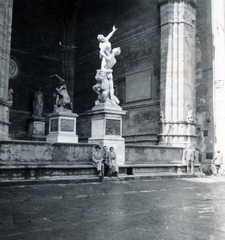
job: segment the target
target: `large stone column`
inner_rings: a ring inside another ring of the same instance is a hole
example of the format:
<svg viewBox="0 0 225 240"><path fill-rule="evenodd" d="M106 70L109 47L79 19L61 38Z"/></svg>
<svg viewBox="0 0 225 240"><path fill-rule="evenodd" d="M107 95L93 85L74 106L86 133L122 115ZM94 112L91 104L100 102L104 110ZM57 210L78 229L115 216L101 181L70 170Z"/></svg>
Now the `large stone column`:
<svg viewBox="0 0 225 240"><path fill-rule="evenodd" d="M171 1L167 0L159 0L160 11L161 37L161 59L160 98L161 121L160 122L162 127L159 136L159 144L163 145L182 146L196 141L195 130L196 102L195 104L195 56L196 22L196 4L194 0L175 0Z"/></svg>
<svg viewBox="0 0 225 240"><path fill-rule="evenodd" d="M8 91L9 69L10 54L11 38L11 34L12 14L13 0L0 0L0 55L0 140L7 140L9 137L8 133L9 131L9 108L11 105L11 103L8 98Z"/></svg>

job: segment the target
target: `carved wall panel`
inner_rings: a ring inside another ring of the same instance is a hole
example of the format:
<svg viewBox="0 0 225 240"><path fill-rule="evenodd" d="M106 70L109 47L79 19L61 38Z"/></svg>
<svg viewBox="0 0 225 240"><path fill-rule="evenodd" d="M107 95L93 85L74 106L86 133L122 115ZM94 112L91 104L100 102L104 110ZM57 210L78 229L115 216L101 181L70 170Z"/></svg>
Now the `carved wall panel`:
<svg viewBox="0 0 225 240"><path fill-rule="evenodd" d="M147 99L150 99L152 94L151 93L151 89L152 73L152 69L143 69L145 70L138 71L133 73L127 74L126 79L126 102L130 102Z"/></svg>

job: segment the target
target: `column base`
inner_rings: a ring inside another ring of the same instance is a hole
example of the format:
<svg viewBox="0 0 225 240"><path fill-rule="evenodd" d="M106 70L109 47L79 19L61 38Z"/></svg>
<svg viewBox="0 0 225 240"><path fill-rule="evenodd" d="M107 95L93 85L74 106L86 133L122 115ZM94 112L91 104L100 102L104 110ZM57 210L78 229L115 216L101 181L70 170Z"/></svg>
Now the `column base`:
<svg viewBox="0 0 225 240"><path fill-rule="evenodd" d="M186 146L195 144L197 136L195 134L196 125L195 122L191 121L176 121L178 122L162 120L164 121L159 122L162 127L161 131L163 132L158 135L159 139L159 141L158 145L164 145L173 146L184 147Z"/></svg>

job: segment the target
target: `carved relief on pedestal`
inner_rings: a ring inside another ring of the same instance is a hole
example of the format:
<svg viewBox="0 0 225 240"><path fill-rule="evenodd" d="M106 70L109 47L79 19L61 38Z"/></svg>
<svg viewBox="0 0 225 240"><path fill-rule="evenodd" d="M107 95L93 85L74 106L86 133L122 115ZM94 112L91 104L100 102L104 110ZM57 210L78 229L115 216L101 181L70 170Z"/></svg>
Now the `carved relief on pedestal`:
<svg viewBox="0 0 225 240"><path fill-rule="evenodd" d="M108 119L106 119L106 127L105 132L106 130L105 134L108 135L116 135L120 136L120 131L121 133L120 127L121 123L120 120Z"/></svg>
<svg viewBox="0 0 225 240"><path fill-rule="evenodd" d="M72 119L61 119L60 131L71 132L75 131L74 130L74 120Z"/></svg>

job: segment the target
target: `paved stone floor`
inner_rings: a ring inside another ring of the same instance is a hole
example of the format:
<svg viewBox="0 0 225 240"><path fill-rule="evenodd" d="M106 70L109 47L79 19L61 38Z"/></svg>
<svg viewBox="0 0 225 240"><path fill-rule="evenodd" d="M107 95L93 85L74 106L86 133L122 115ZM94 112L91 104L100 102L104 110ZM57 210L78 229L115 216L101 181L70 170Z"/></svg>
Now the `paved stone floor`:
<svg viewBox="0 0 225 240"><path fill-rule="evenodd" d="M164 240L187 240L191 239L198 240L221 240L225 239L225 178L220 176L215 177L180 179L159 179L144 181L107 181L99 183L61 184L21 186L0 187L0 240L102 240L151 240L155 239Z"/></svg>

